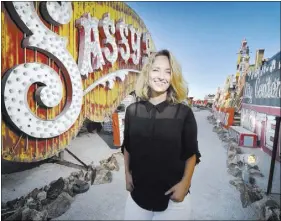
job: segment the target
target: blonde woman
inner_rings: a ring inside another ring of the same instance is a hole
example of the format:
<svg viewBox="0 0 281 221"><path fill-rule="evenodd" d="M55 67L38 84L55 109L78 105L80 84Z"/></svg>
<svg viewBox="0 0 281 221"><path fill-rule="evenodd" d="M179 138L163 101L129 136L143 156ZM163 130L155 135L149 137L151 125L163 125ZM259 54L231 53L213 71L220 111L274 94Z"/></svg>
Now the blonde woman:
<svg viewBox="0 0 281 221"><path fill-rule="evenodd" d="M132 104L127 108L125 119L124 141L122 146L125 162L126 188L130 193L126 203L125 212L125 220L161 220L168 219L173 220L186 219L188 216L188 195L195 166L200 160L201 155L198 149L197 134L197 124L191 108L181 103L186 99L187 91L182 75L170 52L165 49L151 55L148 62L143 68L142 72L139 77L136 87L136 95L142 100Z"/></svg>

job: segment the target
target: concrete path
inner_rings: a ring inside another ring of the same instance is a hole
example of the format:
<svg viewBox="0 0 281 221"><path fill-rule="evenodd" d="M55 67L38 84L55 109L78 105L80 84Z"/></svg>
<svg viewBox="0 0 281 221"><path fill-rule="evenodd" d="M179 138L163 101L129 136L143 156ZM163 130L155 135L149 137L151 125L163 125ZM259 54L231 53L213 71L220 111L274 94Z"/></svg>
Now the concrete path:
<svg viewBox="0 0 281 221"><path fill-rule="evenodd" d="M195 220L203 220L210 219L217 220L222 219L227 220L231 219L236 220L254 219L255 216L250 208L244 209L241 204L239 193L234 187L229 184L229 180L234 178L227 173L226 162L226 151L222 146L221 142L216 134L212 132L212 125L209 124L206 118L210 113L207 111L200 111L195 113L198 125L199 135L199 144L202 157L202 161L197 167L195 171L192 184L191 194L192 206L191 213L187 215L187 219ZM113 182L109 184L97 186L92 186L88 193L77 196L70 210L59 218L59 220L96 219L105 220L122 219L124 214L124 209L127 193L125 190L124 164L122 159L119 160L121 167L119 172L113 172ZM111 150L100 143L99 139L85 138L78 138L75 142L79 143L79 139L83 139L83 144L86 144L85 151L80 153L82 159L88 159L89 164L91 159L103 158L116 151ZM71 151L81 151L74 144ZM111 137L106 142L110 142ZM93 148L88 148L89 144Z"/></svg>
<svg viewBox="0 0 281 221"><path fill-rule="evenodd" d="M192 197L193 207L190 215L190 219L201 220L240 220L255 219L255 215L251 208L242 208L239 192L228 182L234 178L227 173L227 167L226 163L227 157L226 150L223 146L216 133L212 132L213 126L207 122L207 116L210 115L210 111L199 111L195 113L198 126L198 132L199 136L198 138L199 146L202 157L201 162L195 170L192 182Z"/></svg>
<svg viewBox="0 0 281 221"><path fill-rule="evenodd" d="M187 219L196 220L247 220L256 218L252 208L242 208L239 193L229 182L233 177L227 173L226 162L226 150L223 146L216 133L212 132L212 125L208 123L206 118L210 113L207 111L194 112L197 120L199 132L199 145L202 156L201 162L196 168L192 181L191 198L192 204L191 213L187 215ZM125 202L128 194L125 190L124 163L121 156L118 160L120 167L120 171L113 173L113 182L109 184L96 185L92 186L88 192L76 196L71 208L56 220L119 220L123 218ZM68 176L73 169L53 164L45 164L37 168L22 172L26 178L20 177L19 181L16 181L19 174L2 175L2 201L10 200L27 193L36 187L44 185L61 176ZM100 160L109 157L112 153L121 151L112 149L112 136L92 134L90 135L84 135L73 140L69 149L76 154L85 162L88 164L93 161L97 165ZM65 158L71 161L75 162L75 160L65 152Z"/></svg>

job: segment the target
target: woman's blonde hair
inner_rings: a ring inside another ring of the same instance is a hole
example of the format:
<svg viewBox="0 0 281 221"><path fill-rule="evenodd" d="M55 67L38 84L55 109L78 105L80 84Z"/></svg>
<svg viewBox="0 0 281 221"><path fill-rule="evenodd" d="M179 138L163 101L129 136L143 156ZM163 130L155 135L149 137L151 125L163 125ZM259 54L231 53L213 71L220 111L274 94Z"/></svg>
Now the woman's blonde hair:
<svg viewBox="0 0 281 221"><path fill-rule="evenodd" d="M171 72L171 84L167 91L167 102L175 104L183 102L187 98L188 90L187 86L182 74L180 65L177 63L173 55L167 50L162 50L155 53L151 53L150 57L148 58L148 62L144 65L142 70L138 78L135 90L137 98L138 97L142 100L149 100L151 92L151 90L148 83L149 73L151 69L156 57L159 56L167 56L170 62Z"/></svg>

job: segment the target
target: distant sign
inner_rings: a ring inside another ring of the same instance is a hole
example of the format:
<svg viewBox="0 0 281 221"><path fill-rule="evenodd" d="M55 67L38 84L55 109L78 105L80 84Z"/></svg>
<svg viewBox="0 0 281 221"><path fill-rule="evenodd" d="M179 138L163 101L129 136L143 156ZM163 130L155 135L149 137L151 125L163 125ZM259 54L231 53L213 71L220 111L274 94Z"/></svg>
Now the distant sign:
<svg viewBox="0 0 281 221"><path fill-rule="evenodd" d="M243 99L243 103L263 106L280 107L281 90L280 71L280 58L281 52L279 52L262 65L262 67L255 71L252 71L247 74L246 79L244 90Z"/></svg>

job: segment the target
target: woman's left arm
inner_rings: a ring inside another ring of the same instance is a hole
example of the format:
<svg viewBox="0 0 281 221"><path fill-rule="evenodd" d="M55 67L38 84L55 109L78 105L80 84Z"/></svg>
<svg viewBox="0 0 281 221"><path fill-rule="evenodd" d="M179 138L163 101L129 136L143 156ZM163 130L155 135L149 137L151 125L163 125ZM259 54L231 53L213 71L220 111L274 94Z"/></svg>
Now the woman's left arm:
<svg viewBox="0 0 281 221"><path fill-rule="evenodd" d="M187 191L189 190L191 183L191 181L196 164L196 158L197 158L196 154L193 154L191 157L186 160L185 167L184 175L181 181L185 187Z"/></svg>
<svg viewBox="0 0 281 221"><path fill-rule="evenodd" d="M173 193L170 198L175 201L179 202L183 201L184 198L188 191L190 187L193 174L195 166L200 162L200 159L201 155L198 148L197 133L197 125L196 120L192 111L189 107L187 111L188 111L184 121L182 139L182 147L181 160L185 161L185 169L184 174L181 181L170 189L170 190L166 192L166 195Z"/></svg>

